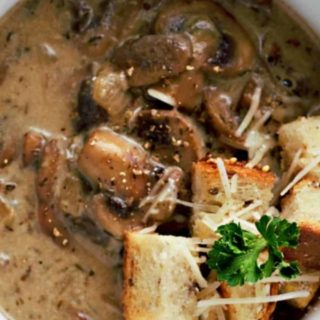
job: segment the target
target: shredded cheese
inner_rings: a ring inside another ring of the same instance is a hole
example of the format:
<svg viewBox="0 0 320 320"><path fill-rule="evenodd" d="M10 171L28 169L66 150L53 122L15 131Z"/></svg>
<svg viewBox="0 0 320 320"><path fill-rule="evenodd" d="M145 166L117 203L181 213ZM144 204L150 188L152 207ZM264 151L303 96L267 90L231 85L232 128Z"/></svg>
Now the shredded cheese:
<svg viewBox="0 0 320 320"><path fill-rule="evenodd" d="M160 213L159 204L166 202L170 203L169 204L169 210L173 210L175 203L175 198L172 196L176 194L177 189L176 182L173 178L170 177L172 168L168 168L162 178L157 182L150 195L146 197L140 202L139 206L140 208L144 207L147 203L152 203L150 207L147 211L143 219L143 222L147 222L148 218L152 215L156 215ZM164 184L164 182L167 178L167 180Z"/></svg>
<svg viewBox="0 0 320 320"><path fill-rule="evenodd" d="M241 137L242 135L249 126L253 119L255 114L257 111L259 107L262 93L262 86L257 86L253 94L251 104L249 109L247 113L239 127L235 133L236 137Z"/></svg>
<svg viewBox="0 0 320 320"><path fill-rule="evenodd" d="M230 181L231 194L235 194L237 193L238 185L238 175L236 174L234 175L233 175Z"/></svg>
<svg viewBox="0 0 320 320"><path fill-rule="evenodd" d="M294 173L297 169L298 167L299 161L301 157L303 150L302 148L301 148L297 150L290 164L289 169L285 172L283 174L275 189L273 198L272 203L276 203L278 200L281 192L285 186L287 186Z"/></svg>
<svg viewBox="0 0 320 320"><path fill-rule="evenodd" d="M217 158L216 162L219 173L219 174L221 181L223 187L227 198L230 199L231 197L231 189L227 173L223 160L221 158Z"/></svg>
<svg viewBox="0 0 320 320"><path fill-rule="evenodd" d="M283 196L292 188L301 180L311 171L316 167L317 167L320 162L320 155L319 155L309 163L306 167L301 170L287 186L281 191L280 195Z"/></svg>
<svg viewBox="0 0 320 320"><path fill-rule="evenodd" d="M295 291L292 292L276 295L265 297L259 297L237 298L213 298L205 300L199 301L197 304L197 309L196 316L200 316L202 314L207 310L213 307L224 305L247 304L256 304L271 303L289 300L299 298L305 298L309 296L311 292L305 291Z"/></svg>
<svg viewBox="0 0 320 320"><path fill-rule="evenodd" d="M269 110L267 111L253 124L252 129L253 130L257 131L268 121L272 114L272 112L273 111Z"/></svg>
<svg viewBox="0 0 320 320"><path fill-rule="evenodd" d="M176 203L184 206L203 211L207 213L214 213L220 208L216 205L202 204L190 202L178 199L175 199Z"/></svg>
<svg viewBox="0 0 320 320"><path fill-rule="evenodd" d="M0 320L14 320L14 318L8 314L2 306L0 306Z"/></svg>
<svg viewBox="0 0 320 320"><path fill-rule="evenodd" d="M301 275L293 279L285 279L279 276L271 276L271 277L260 280L259 283L272 283L291 282L303 282L314 283L318 283L320 279L320 275L318 274L304 274L306 275Z"/></svg>
<svg viewBox="0 0 320 320"><path fill-rule="evenodd" d="M263 135L263 139L264 139L263 143L256 149L255 148L252 150L253 156L251 160L247 163L246 167L251 169L258 165L262 160L267 153L274 145L274 143L269 135ZM245 144L250 148L250 143L249 144ZM255 152L253 151L256 150Z"/></svg>
<svg viewBox="0 0 320 320"><path fill-rule="evenodd" d="M259 233L254 223L249 222L245 220L239 218L235 218L234 221L235 223L239 223L242 228L246 230L251 232L256 235L259 235Z"/></svg>
<svg viewBox="0 0 320 320"><path fill-rule="evenodd" d="M207 286L207 282L205 278L202 275L198 265L196 259L191 253L188 247L187 246L183 246L181 249L190 266L193 273L198 284L201 288L206 288Z"/></svg>
<svg viewBox="0 0 320 320"><path fill-rule="evenodd" d="M141 229L138 231L136 232L139 234L143 234L141 235L147 234L151 234L155 232L158 226L159 225L156 224L152 225L152 226Z"/></svg>
<svg viewBox="0 0 320 320"><path fill-rule="evenodd" d="M148 89L147 93L148 93L149 96L167 104L173 107L177 107L177 103L175 98L165 93L155 89Z"/></svg>
<svg viewBox="0 0 320 320"><path fill-rule="evenodd" d="M211 218L216 218L217 214L213 216L211 215L206 215L202 218L202 222L209 228L214 232L216 232L219 226L224 225L233 221L236 222L240 223L240 225L244 227L246 230L254 232L256 235L257 231L254 224L242 219L240 219L240 217L246 214L250 213L252 215L257 213L253 210L257 208L262 205L262 201L261 200L257 200L245 208L242 209L236 212L232 212L232 208L230 211L231 212L229 217L224 218L220 223L217 223L213 222Z"/></svg>

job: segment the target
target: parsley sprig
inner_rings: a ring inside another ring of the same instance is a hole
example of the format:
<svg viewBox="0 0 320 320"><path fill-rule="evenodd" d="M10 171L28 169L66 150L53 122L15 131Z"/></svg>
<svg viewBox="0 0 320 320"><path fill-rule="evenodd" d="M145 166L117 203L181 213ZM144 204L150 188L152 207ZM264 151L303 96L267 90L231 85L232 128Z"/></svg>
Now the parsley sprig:
<svg viewBox="0 0 320 320"><path fill-rule="evenodd" d="M235 286L242 285L246 283L255 283L261 279L269 277L277 270L284 279L291 279L297 277L300 273L298 263L285 261L284 256L281 249L285 247L294 248L298 245L299 239L299 230L297 224L278 218L271 218L268 216L263 216L256 224L257 229L261 235L256 235L248 231L242 229L240 225L235 223L227 224L219 227L217 231L221 238L215 242L212 249L209 253L208 265L210 269L215 270L219 281L225 281L231 286ZM258 262L261 253L267 251L267 258L265 262L260 264Z"/></svg>

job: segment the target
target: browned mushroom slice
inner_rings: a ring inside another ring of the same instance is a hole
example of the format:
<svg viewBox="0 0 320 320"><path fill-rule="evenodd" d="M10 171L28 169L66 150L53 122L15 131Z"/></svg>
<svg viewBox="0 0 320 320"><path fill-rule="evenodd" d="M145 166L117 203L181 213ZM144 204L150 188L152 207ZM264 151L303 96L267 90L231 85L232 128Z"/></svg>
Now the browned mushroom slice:
<svg viewBox="0 0 320 320"><path fill-rule="evenodd" d="M39 201L45 203L49 205L54 202L56 196L58 192L61 181L63 181L66 163L66 158L64 145L64 141L54 139L48 142L44 149L43 157L41 165L37 176L36 183L36 188Z"/></svg>
<svg viewBox="0 0 320 320"><path fill-rule="evenodd" d="M234 18L220 6L212 1L206 0L194 1L178 1L168 6L161 12L155 25L155 29L157 33L188 32L196 38L197 34L203 36L203 42L201 38L192 44L199 43L208 43L201 46L204 51L207 58L203 66L204 69L210 72L231 76L239 74L251 69L256 59L256 52L253 44L245 31ZM190 21L192 22L190 16L194 16L194 20L199 22L190 26ZM209 29L208 19L203 17L208 17L212 23ZM198 31L194 33L194 28ZM211 27L214 26L216 30ZM203 30L207 31L205 34Z"/></svg>
<svg viewBox="0 0 320 320"><path fill-rule="evenodd" d="M97 104L107 111L109 118L113 118L118 116L122 114L130 102L130 98L127 92L128 88L128 85L125 73L122 71L118 71L110 64L106 64L103 68L97 75L93 80L92 90L93 98Z"/></svg>
<svg viewBox="0 0 320 320"><path fill-rule="evenodd" d="M77 105L77 110L78 116L76 128L80 131L89 129L95 125L100 124L103 122L107 121L108 117L106 110L99 106L97 102L93 99L92 94L92 83L91 79L85 79L81 84L79 89Z"/></svg>
<svg viewBox="0 0 320 320"><path fill-rule="evenodd" d="M44 146L45 142L45 138L40 132L34 131L29 131L24 135L23 150L23 162L24 166L29 166L36 165L39 163L40 159Z"/></svg>
<svg viewBox="0 0 320 320"><path fill-rule="evenodd" d="M175 200L177 196L179 185L182 175L182 171L176 167L171 167L166 170L163 176L154 186L149 195L141 200L139 206L131 206L127 204L126 200L109 194L98 194L93 199L90 212L92 217L96 223L106 231L115 237L121 239L126 231L134 229L140 229L151 224L157 224L165 221L171 216L176 204Z"/></svg>
<svg viewBox="0 0 320 320"><path fill-rule="evenodd" d="M114 57L115 64L123 70L127 70L129 85L134 87L139 86L146 86L160 81L165 78L175 76L181 73L185 70L192 55L192 50L190 41L188 37L184 35L148 35L136 40L129 40L120 47L115 50Z"/></svg>
<svg viewBox="0 0 320 320"><path fill-rule="evenodd" d="M240 139L235 136L236 131L240 124L240 117L241 116L248 111L246 109L243 113L239 108L239 104L241 100L245 86L247 85L249 78L246 74L244 76L237 78L228 80L220 83L216 86L209 87L205 90L204 97L206 110L208 114L213 128L222 136L226 138L234 138L237 143L241 142Z"/></svg>
<svg viewBox="0 0 320 320"><path fill-rule="evenodd" d="M143 216L141 212L140 216L131 213L130 209L126 208L124 204L119 204L120 200L122 202L124 201L122 200L111 198L106 198L103 194L99 194L94 197L90 207L91 207L91 215L93 219L98 225L116 238L121 239L125 231L131 230L139 227L143 227L144 225L142 222Z"/></svg>
<svg viewBox="0 0 320 320"><path fill-rule="evenodd" d="M166 168L161 178L154 186L151 191L149 195L140 202L139 207L144 212L143 221L144 222L152 221L153 222L159 223L167 221L171 216L176 206L176 201L181 184L183 173L181 169L173 166Z"/></svg>
<svg viewBox="0 0 320 320"><path fill-rule="evenodd" d="M134 128L135 134L144 141L144 147L150 151L161 162L166 164L179 166L185 174L185 189L181 190L181 196L185 197L184 193L188 194L192 166L193 162L197 161L205 155L205 150L204 141L201 133L189 117L184 116L175 110L171 111L145 110L138 114Z"/></svg>
<svg viewBox="0 0 320 320"><path fill-rule="evenodd" d="M107 128L100 128L92 132L92 133L82 149L78 159L78 166L81 173L93 183L102 189L113 193L120 197L125 199L131 204L145 196L148 192L147 183L152 170L149 160L148 154L144 151L142 147L134 141L124 136L119 135Z"/></svg>
<svg viewBox="0 0 320 320"><path fill-rule="evenodd" d="M59 212L56 207L56 201L61 191L61 184L64 179L67 163L65 151L64 141L55 139L48 142L44 149L43 158L36 180L36 189L39 202L38 215L39 223L42 230L47 234L53 238L56 243L64 246L68 244L68 233Z"/></svg>
<svg viewBox="0 0 320 320"><path fill-rule="evenodd" d="M80 46L85 53L92 57L104 57L110 53L114 46L133 36L145 34L150 31L150 22L155 14L153 9L146 11L139 1L124 1L113 0L109 1L102 1L97 7L92 17L92 9L86 5L76 11L73 29L77 32L81 32L77 36ZM78 0L71 0L77 3Z"/></svg>
<svg viewBox="0 0 320 320"><path fill-rule="evenodd" d="M137 135L145 141L144 146L149 150L164 163L172 165L177 165L185 170L185 172L189 172L193 162L204 156L204 142L201 134L190 118L187 117L174 110L172 111L146 110L139 113L137 117L135 129Z"/></svg>
<svg viewBox="0 0 320 320"><path fill-rule="evenodd" d="M204 82L203 74L197 71L193 70L190 65L190 71L186 71L176 78L171 79L167 79L160 85L148 89L148 94L153 98L159 100L172 106L177 107L190 112L194 111L200 105L202 101L202 97Z"/></svg>
<svg viewBox="0 0 320 320"><path fill-rule="evenodd" d="M216 87L212 87L205 91L205 104L213 126L219 133L228 137L233 137L237 128L239 125L238 118L235 113L232 109L233 102L231 97L224 92L222 92Z"/></svg>
<svg viewBox="0 0 320 320"><path fill-rule="evenodd" d="M222 38L222 34L216 27L214 23L206 13L199 14L195 13L175 11L174 5L168 9L170 15L166 15L167 11L165 10L163 16L161 13L156 23L155 30L158 33L181 33L186 32L190 37L193 47L193 58L192 65L198 68L205 64L210 57L218 50Z"/></svg>
<svg viewBox="0 0 320 320"><path fill-rule="evenodd" d="M61 184L59 195L57 197L57 207L60 212L64 214L73 218L79 218L85 210L86 203L87 199L87 194L85 194L84 189L82 182L79 177L76 176L71 173L67 173L64 180Z"/></svg>

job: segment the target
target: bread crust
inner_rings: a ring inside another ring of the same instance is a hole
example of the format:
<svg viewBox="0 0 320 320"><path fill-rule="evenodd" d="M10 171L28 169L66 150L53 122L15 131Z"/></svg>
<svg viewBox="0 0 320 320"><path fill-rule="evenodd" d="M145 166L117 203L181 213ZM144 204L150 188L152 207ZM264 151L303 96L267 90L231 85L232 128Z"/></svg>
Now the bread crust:
<svg viewBox="0 0 320 320"><path fill-rule="evenodd" d="M230 179L234 174L238 174L242 179L247 179L248 183L255 183L263 187L273 187L276 179L275 175L270 172L265 172L258 168L247 168L245 162L236 161L236 162L225 158L224 162L227 173ZM211 178L215 178L220 179L218 170L216 162L212 159L208 159L206 160L202 160L193 165L195 169L196 165L204 174L208 174Z"/></svg>
<svg viewBox="0 0 320 320"><path fill-rule="evenodd" d="M320 270L320 252L319 248L320 238L320 185L316 178L313 178L309 176L297 183L286 197L282 201L282 216L290 221L295 222L299 225L300 233L299 246L295 249L284 249L285 257L291 260L296 260L304 267L308 269L315 269Z"/></svg>
<svg viewBox="0 0 320 320"><path fill-rule="evenodd" d="M190 243L190 239L180 237L153 235L143 235L135 233L126 233L124 239L125 243L124 266L124 279L123 298L124 320L170 320L171 318L177 320L196 320L195 314L196 310L198 286L197 285L197 279L185 255L184 251Z"/></svg>
<svg viewBox="0 0 320 320"><path fill-rule="evenodd" d="M232 196L232 204L239 209L244 207L257 200L262 201L259 210L262 214L269 208L270 202L273 197L272 190L274 186L276 178L272 172L265 172L258 168L251 169L246 167L244 162L239 162L231 160L224 160L224 165L230 182L233 176L237 175L237 190ZM203 159L193 165L193 202L197 204L203 204L212 206L221 207L225 204L228 199L221 181L220 174L215 159ZM194 236L205 238L215 238L215 236L210 228L201 221L206 213L196 207L194 207L193 214L191 221ZM224 217L214 217L214 209L210 218L217 219L216 223L222 222Z"/></svg>
<svg viewBox="0 0 320 320"><path fill-rule="evenodd" d="M226 310L227 320L246 320L250 319L259 320L269 320L274 312L277 303L267 303L265 304L239 305L227 305ZM244 290L249 296L251 292L256 290L257 286L260 286L260 289L264 289L269 287L269 295L276 295L279 290L279 284L265 284L245 285L241 287L229 287L226 283L222 283L221 287L221 294L223 298L232 298L237 292L237 290ZM244 308L241 313L239 308ZM258 308L255 312L254 308Z"/></svg>
<svg viewBox="0 0 320 320"><path fill-rule="evenodd" d="M290 260L295 260L299 262L303 266L306 268L320 270L320 252L319 248L320 238L320 224L312 221L305 221L300 223L299 222L300 235L299 244L296 249L292 249L288 248L284 249L284 253L286 258Z"/></svg>

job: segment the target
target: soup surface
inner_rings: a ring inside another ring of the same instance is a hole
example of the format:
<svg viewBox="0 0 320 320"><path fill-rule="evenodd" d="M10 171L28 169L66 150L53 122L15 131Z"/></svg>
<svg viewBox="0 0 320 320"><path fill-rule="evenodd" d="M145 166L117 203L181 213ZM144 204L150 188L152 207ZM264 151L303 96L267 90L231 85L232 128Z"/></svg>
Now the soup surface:
<svg viewBox="0 0 320 320"><path fill-rule="evenodd" d="M165 215L147 221L141 202L148 195L160 191L154 187L168 175L175 181L174 191L181 201L191 201L190 179L192 163L210 154L252 161L252 165L268 166L276 173L281 174L276 133L280 125L303 115L319 112L320 54L319 41L311 37L274 1L226 0L222 1L88 0L28 0L21 3L0 20L0 244L0 303L2 308L15 319L121 319L121 283L122 245L120 240L124 230L132 226L158 224L161 233L187 234L189 209L181 206L161 208ZM237 130L249 109L255 85L263 82L262 105L256 113L266 117L261 130L267 150L257 159L254 150L244 142ZM106 159L100 150L112 150L113 156ZM119 217L114 222L111 215Z"/></svg>

